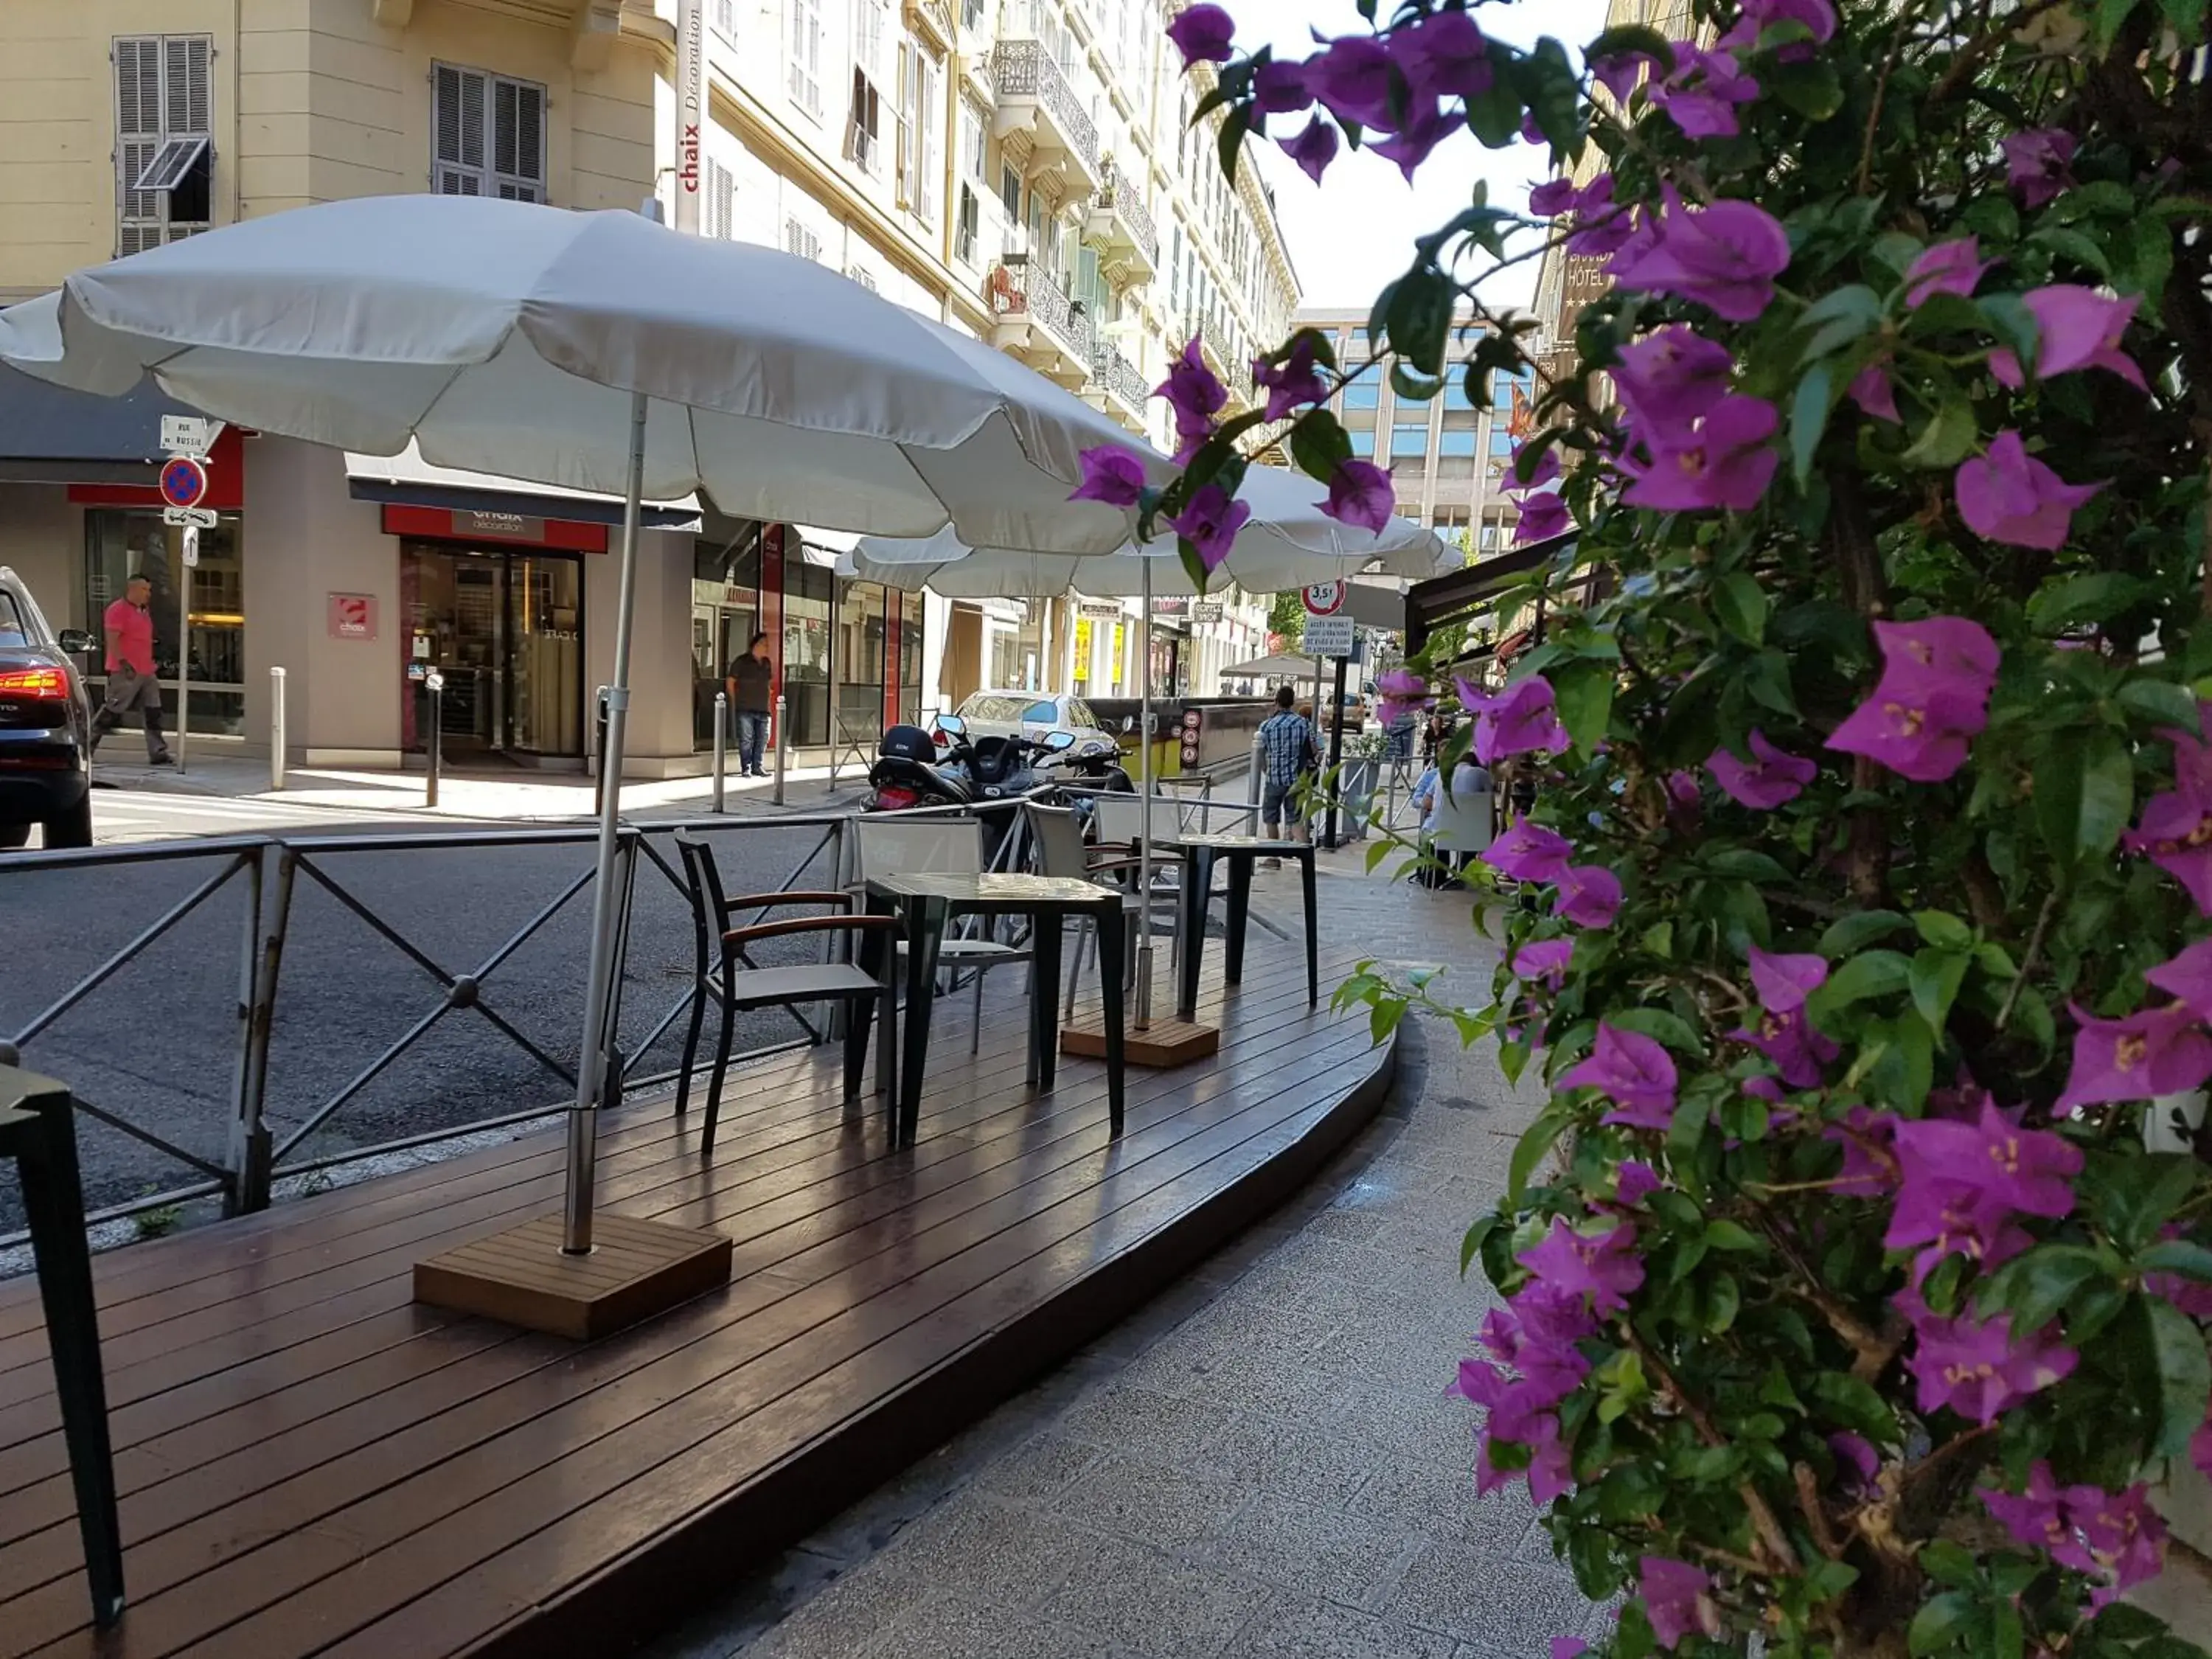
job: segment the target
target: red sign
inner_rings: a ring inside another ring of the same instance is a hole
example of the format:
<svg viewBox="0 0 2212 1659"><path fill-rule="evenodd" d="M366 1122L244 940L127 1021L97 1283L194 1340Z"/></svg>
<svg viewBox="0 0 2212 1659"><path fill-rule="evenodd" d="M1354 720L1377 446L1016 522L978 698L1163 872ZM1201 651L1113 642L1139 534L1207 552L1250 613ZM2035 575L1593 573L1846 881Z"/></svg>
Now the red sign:
<svg viewBox="0 0 2212 1659"><path fill-rule="evenodd" d="M199 460L187 456L173 456L165 462L159 475L158 488L164 504L181 508L198 506L208 492L209 479L207 470Z"/></svg>
<svg viewBox="0 0 2212 1659"><path fill-rule="evenodd" d="M370 641L375 639L377 632L376 600L373 595L333 592L328 595L328 632L331 638Z"/></svg>
<svg viewBox="0 0 2212 1659"><path fill-rule="evenodd" d="M382 530L387 535L475 544L524 545L597 553L608 551L610 529L605 525L470 510L389 504L382 507Z"/></svg>

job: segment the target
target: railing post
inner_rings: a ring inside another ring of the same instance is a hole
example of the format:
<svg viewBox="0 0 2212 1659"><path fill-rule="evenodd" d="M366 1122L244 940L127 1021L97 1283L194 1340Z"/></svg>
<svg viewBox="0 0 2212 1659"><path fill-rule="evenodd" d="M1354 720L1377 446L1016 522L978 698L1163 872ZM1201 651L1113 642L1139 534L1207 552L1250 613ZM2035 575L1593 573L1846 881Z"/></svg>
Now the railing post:
<svg viewBox="0 0 2212 1659"><path fill-rule="evenodd" d="M270 671L271 697L270 775L271 792L281 791L285 787L288 744L286 699L287 687L287 670L281 665L272 665Z"/></svg>
<svg viewBox="0 0 2212 1659"><path fill-rule="evenodd" d="M249 905L240 1062L228 1163L232 1184L226 1207L228 1214L246 1213L269 1206L273 1175L272 1139L264 1118L269 1053L273 1027L273 1013L295 883L295 854L280 848L266 929L261 926L262 862L258 854L253 866L254 893Z"/></svg>
<svg viewBox="0 0 2212 1659"><path fill-rule="evenodd" d="M770 735L775 746L774 802L779 806L786 805L786 781L787 760L789 746L787 722L787 697L779 692L775 700L773 728Z"/></svg>
<svg viewBox="0 0 2212 1659"><path fill-rule="evenodd" d="M713 728L712 813L720 815L726 811L726 780L728 714L728 698L726 691L717 690L714 701Z"/></svg>

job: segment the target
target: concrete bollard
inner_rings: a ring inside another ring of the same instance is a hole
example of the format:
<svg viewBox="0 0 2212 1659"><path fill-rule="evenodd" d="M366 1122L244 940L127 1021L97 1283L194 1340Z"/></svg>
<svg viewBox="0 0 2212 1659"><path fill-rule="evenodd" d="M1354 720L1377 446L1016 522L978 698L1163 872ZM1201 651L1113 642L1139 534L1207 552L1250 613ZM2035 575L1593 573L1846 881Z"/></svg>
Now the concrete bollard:
<svg viewBox="0 0 2212 1659"><path fill-rule="evenodd" d="M270 775L271 792L282 791L285 786L287 756L287 714L286 708L287 670L282 666L272 666L270 671L271 692Z"/></svg>

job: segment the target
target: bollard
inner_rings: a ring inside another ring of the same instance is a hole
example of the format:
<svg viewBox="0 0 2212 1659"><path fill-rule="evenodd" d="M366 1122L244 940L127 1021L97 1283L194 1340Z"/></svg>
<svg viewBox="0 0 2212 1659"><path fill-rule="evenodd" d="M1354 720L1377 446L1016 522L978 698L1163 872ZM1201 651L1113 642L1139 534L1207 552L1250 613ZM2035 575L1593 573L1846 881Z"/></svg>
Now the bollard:
<svg viewBox="0 0 2212 1659"><path fill-rule="evenodd" d="M775 698L773 723L770 737L774 744L775 755L774 801L779 807L786 804L786 773L787 746L786 733L787 698L779 692Z"/></svg>
<svg viewBox="0 0 2212 1659"><path fill-rule="evenodd" d="M270 670L271 696L270 774L271 792L282 791L285 787L287 757L286 702L287 672L284 667L273 665Z"/></svg>
<svg viewBox="0 0 2212 1659"><path fill-rule="evenodd" d="M726 691L716 691L714 702L712 813L721 816L726 811L726 779L728 714L728 699Z"/></svg>
<svg viewBox="0 0 2212 1659"><path fill-rule="evenodd" d="M439 804L442 747L442 693L444 683L441 672L434 666L427 675L424 684L428 702L428 728L426 742L426 808L434 809Z"/></svg>
<svg viewBox="0 0 2212 1659"><path fill-rule="evenodd" d="M1251 832L1255 835L1261 833L1260 815L1261 804L1264 800L1264 752L1261 738L1255 730L1252 741L1245 799L1253 804L1253 823Z"/></svg>

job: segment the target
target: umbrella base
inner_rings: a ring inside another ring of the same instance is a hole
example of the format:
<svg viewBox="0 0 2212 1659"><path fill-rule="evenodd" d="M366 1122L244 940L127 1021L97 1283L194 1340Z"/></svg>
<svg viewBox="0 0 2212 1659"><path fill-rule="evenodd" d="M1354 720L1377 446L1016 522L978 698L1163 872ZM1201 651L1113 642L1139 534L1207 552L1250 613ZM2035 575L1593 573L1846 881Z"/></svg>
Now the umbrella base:
<svg viewBox="0 0 2212 1659"><path fill-rule="evenodd" d="M643 1321L727 1283L732 1264L732 1242L719 1234L602 1212L594 1220L595 1249L588 1256L563 1255L560 1216L542 1216L416 1263L413 1282L415 1301L578 1340L589 1340Z"/></svg>
<svg viewBox="0 0 2212 1659"><path fill-rule="evenodd" d="M1145 1026L1129 1026L1124 1036L1125 1063L1152 1069L1173 1069L1217 1054L1221 1036L1218 1028L1175 1019L1158 1019ZM1066 1055L1104 1060L1107 1051L1103 1022L1094 1018L1067 1024L1061 1030L1061 1052Z"/></svg>

